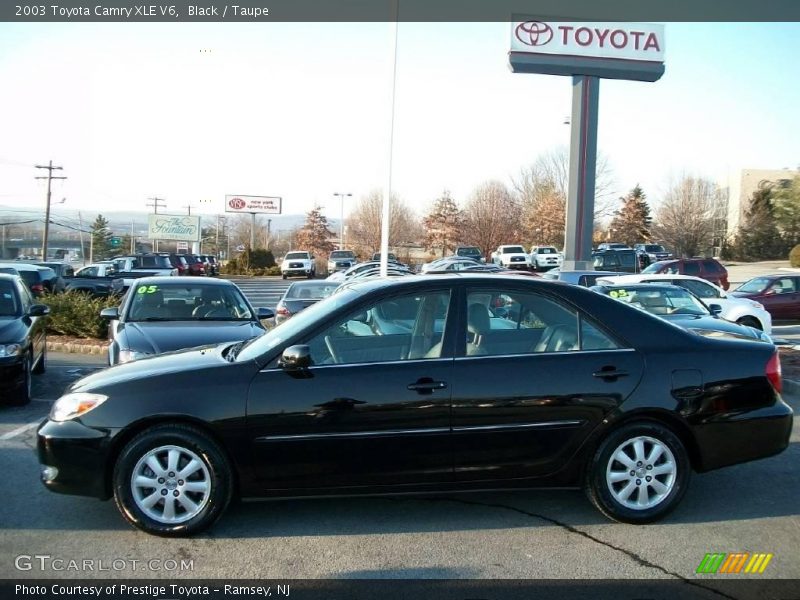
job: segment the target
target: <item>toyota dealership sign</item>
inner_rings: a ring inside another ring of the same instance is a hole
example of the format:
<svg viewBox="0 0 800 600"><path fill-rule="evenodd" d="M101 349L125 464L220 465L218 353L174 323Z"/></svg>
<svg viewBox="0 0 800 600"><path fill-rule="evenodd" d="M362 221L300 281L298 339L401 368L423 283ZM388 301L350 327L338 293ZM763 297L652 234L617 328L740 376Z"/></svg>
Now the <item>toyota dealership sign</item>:
<svg viewBox="0 0 800 600"><path fill-rule="evenodd" d="M654 81L663 74L665 43L663 25L635 23L600 22L564 22L515 17L512 21L510 59L511 66L513 71L563 75L586 75L611 78Z"/></svg>
<svg viewBox="0 0 800 600"><path fill-rule="evenodd" d="M225 200L225 212L246 213L277 214L281 214L281 209L282 197L277 197L238 195L226 195Z"/></svg>

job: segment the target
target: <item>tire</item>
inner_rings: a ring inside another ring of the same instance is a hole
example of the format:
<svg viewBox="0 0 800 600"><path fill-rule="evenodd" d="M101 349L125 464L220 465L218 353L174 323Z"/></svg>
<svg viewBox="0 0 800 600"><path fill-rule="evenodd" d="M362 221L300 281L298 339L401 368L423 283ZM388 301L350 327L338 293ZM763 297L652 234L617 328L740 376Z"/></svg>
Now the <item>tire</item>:
<svg viewBox="0 0 800 600"><path fill-rule="evenodd" d="M193 535L210 527L222 514L230 502L233 490L231 467L223 451L208 435L193 427L180 424L162 424L148 429L133 438L123 449L116 461L113 473L113 493L116 505L126 520L132 525L148 533L166 537L179 537ZM181 478L180 470L195 461L199 464ZM134 486L133 477L142 480L150 479L154 486L140 485ZM175 460L177 467L170 471L169 460ZM154 462L161 470L157 473L151 466ZM164 514L169 511L171 506L172 515ZM154 496L156 501L148 503ZM190 485L194 489L184 489Z"/></svg>
<svg viewBox="0 0 800 600"><path fill-rule="evenodd" d="M758 319L754 317L749 316L745 316L737 320L736 323L740 325L752 327L761 331L763 331L763 327Z"/></svg>
<svg viewBox="0 0 800 600"><path fill-rule="evenodd" d="M47 353L46 338L43 349L43 350L39 360L34 367L32 371L35 374L42 374L46 372L47 366Z"/></svg>
<svg viewBox="0 0 800 600"><path fill-rule="evenodd" d="M615 521L634 524L650 523L663 518L677 506L688 488L691 467L685 447L679 438L665 426L654 422L639 422L625 425L610 433L599 446L589 464L585 484L585 490L593 504L605 515ZM661 451L653 462L647 462L657 448ZM645 481L647 477L660 484L659 488ZM618 460L622 451L626 457L625 464ZM637 506L643 501L643 506Z"/></svg>
<svg viewBox="0 0 800 600"><path fill-rule="evenodd" d="M23 383L10 393L6 404L12 406L23 406L29 404L31 400L32 390L32 377L33 367L32 350L27 355L23 363Z"/></svg>
<svg viewBox="0 0 800 600"><path fill-rule="evenodd" d="M282 273L282 279L285 280L287 279L287 277L286 273Z"/></svg>

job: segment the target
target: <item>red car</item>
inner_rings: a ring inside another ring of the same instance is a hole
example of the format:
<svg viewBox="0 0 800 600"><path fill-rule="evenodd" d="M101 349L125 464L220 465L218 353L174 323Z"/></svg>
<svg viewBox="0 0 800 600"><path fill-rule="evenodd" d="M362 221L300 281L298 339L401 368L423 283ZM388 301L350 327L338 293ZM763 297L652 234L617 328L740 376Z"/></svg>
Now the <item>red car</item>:
<svg viewBox="0 0 800 600"><path fill-rule="evenodd" d="M744 283L731 293L732 296L747 298L761 303L774 319L800 319L800 277L782 274L756 277Z"/></svg>
<svg viewBox="0 0 800 600"><path fill-rule="evenodd" d="M192 254L186 254L182 256L186 259L189 269L189 274L193 276L203 276L207 275L205 263L199 256Z"/></svg>
<svg viewBox="0 0 800 600"><path fill-rule="evenodd" d="M678 274L689 275L699 277L716 284L724 290L728 290L730 285L728 279L728 273L724 266L716 260L712 258L685 258L683 259L677 259L658 261L653 263L644 269L641 273L654 274Z"/></svg>

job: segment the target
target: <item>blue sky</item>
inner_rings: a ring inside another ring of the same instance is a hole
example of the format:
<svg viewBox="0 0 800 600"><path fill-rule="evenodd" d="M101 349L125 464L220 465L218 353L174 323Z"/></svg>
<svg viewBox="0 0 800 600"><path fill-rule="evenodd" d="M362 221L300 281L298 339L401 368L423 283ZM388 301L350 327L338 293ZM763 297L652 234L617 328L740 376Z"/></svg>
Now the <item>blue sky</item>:
<svg viewBox="0 0 800 600"><path fill-rule="evenodd" d="M193 24L0 24L0 204L40 207L44 190L30 165L51 159L64 166L68 181L55 184L54 197L67 197L66 206L91 210L144 210L147 196L167 197L169 212L179 212L189 202L209 213L220 211L227 193L284 196L284 213L302 213L320 203L331 217L338 217L339 205L332 192L349 192L357 196L384 185L389 125L389 25L382 23L342 24ZM800 50L800 24L666 24L666 75L657 83L601 82L599 148L608 157L619 195L639 182L656 204L671 180L685 173L702 175L724 183L744 168L796 168L800 162L800 123L796 108L800 92L796 66ZM562 123L571 110L569 78L514 74L506 67L511 27L501 23L399 24L393 189L420 213L446 187L462 204L476 185L489 178L507 182L541 153L568 142L569 128Z"/></svg>

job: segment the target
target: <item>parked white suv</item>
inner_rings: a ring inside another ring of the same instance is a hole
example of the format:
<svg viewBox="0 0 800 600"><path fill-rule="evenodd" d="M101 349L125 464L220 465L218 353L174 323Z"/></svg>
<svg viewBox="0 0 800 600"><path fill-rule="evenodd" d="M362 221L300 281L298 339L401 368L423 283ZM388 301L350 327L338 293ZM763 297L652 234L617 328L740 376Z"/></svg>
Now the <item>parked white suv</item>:
<svg viewBox="0 0 800 600"><path fill-rule="evenodd" d="M612 277L608 276L597 279L597 285L620 285L638 283L657 283L677 285L688 290L703 301L706 305L717 304L722 308L721 317L729 321L735 322L741 325L750 326L770 334L772 323L770 313L766 311L763 305L755 301L730 295L720 287L704 279L694 276L675 274L633 274Z"/></svg>
<svg viewBox="0 0 800 600"><path fill-rule="evenodd" d="M310 279L315 277L315 266L314 257L309 251L290 251L285 255L280 268L283 280L292 275L306 276Z"/></svg>
<svg viewBox="0 0 800 600"><path fill-rule="evenodd" d="M551 246L533 246L530 251L530 266L535 271L555 268L561 266L562 262L562 257L555 247Z"/></svg>
<svg viewBox="0 0 800 600"><path fill-rule="evenodd" d="M493 263L505 268L511 268L527 270L528 266L528 256L525 252L524 248L520 245L500 245L498 249L491 254L491 259Z"/></svg>

